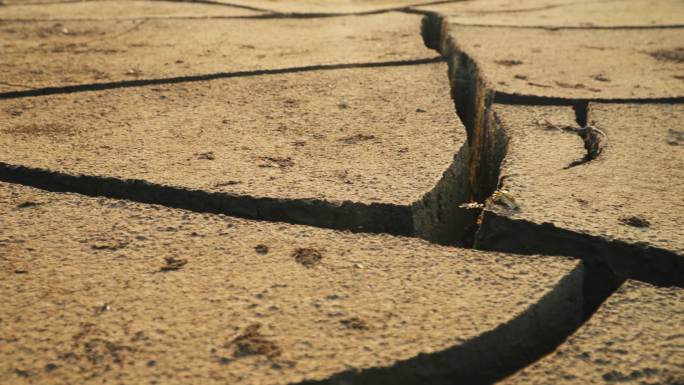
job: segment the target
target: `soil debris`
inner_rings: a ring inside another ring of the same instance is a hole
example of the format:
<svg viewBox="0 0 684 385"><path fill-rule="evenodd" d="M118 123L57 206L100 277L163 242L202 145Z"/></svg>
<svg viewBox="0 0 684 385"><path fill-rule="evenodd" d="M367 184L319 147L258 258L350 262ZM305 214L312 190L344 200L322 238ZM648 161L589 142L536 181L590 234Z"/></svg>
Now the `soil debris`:
<svg viewBox="0 0 684 385"><path fill-rule="evenodd" d="M645 218L641 216L630 216L628 217L623 217L619 219L619 223L626 225L639 228L645 228L650 227L650 222Z"/></svg>
<svg viewBox="0 0 684 385"><path fill-rule="evenodd" d="M258 254L263 255L264 255L268 254L269 250L268 246L267 246L263 244L259 244L255 246L255 250Z"/></svg>
<svg viewBox="0 0 684 385"><path fill-rule="evenodd" d="M668 130L667 138L666 142L670 145L676 146L684 143L684 131L672 129Z"/></svg>
<svg viewBox="0 0 684 385"><path fill-rule="evenodd" d="M322 256L320 252L316 249L312 248L298 248L293 252L293 256L296 262L297 262L308 268L311 268L321 262Z"/></svg>
<svg viewBox="0 0 684 385"><path fill-rule="evenodd" d="M255 355L263 355L269 358L278 357L282 352L278 345L268 339L258 331L262 325L254 323L250 325L239 335L225 345L226 348L231 347L235 347L234 357L237 358Z"/></svg>
<svg viewBox="0 0 684 385"><path fill-rule="evenodd" d="M523 62L519 60L511 59L505 59L503 60L496 60L495 63L501 65L510 67L511 66L515 66L523 64Z"/></svg>
<svg viewBox="0 0 684 385"><path fill-rule="evenodd" d="M519 210L519 206L517 204L513 195L505 190L496 190L491 196L488 200L490 203L506 207L511 210Z"/></svg>
<svg viewBox="0 0 684 385"><path fill-rule="evenodd" d="M651 52L649 54L656 59L660 61L669 61L677 63L684 63L684 47L678 47L673 49L667 50L664 49Z"/></svg>
<svg viewBox="0 0 684 385"><path fill-rule="evenodd" d="M197 157L197 159L204 160L215 160L215 156L213 152L209 151L211 152L207 152L195 154Z"/></svg>
<svg viewBox="0 0 684 385"><path fill-rule="evenodd" d="M159 271L162 272L176 271L181 269L182 267L186 265L188 261L185 259L178 259L174 257L165 257L164 260L165 264L161 267Z"/></svg>
<svg viewBox="0 0 684 385"><path fill-rule="evenodd" d="M294 162L291 157L281 158L283 157L260 157L259 159L265 162L261 164L260 163L259 167L266 168L288 168L294 166Z"/></svg>
<svg viewBox="0 0 684 385"><path fill-rule="evenodd" d="M376 136L371 134L372 135L361 134L358 134L340 139L337 141L347 144L356 144L362 142L371 140L376 139Z"/></svg>
<svg viewBox="0 0 684 385"><path fill-rule="evenodd" d="M366 330L370 329L366 321L358 317L352 317L350 318L344 319L339 322L345 327L345 328L355 330Z"/></svg>
<svg viewBox="0 0 684 385"><path fill-rule="evenodd" d="M31 201L26 201L17 205L17 208L25 208L34 207L38 205L39 205L39 203Z"/></svg>

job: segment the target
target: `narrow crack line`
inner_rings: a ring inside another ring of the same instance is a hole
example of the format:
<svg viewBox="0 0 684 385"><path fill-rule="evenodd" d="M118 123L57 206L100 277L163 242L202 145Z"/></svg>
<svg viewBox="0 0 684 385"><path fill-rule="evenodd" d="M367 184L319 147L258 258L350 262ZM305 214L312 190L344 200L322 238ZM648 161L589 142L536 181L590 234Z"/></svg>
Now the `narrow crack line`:
<svg viewBox="0 0 684 385"><path fill-rule="evenodd" d="M258 12L265 12L270 13L271 11L264 9L245 5L226 2L209 0L148 0L151 1L160 1L186 3L191 3L211 5L223 6L253 11Z"/></svg>
<svg viewBox="0 0 684 385"><path fill-rule="evenodd" d="M304 72L370 68L395 67L431 64L442 62L443 58L439 56L432 58L378 62L338 64L323 64L298 67L230 72L222 72L207 74L164 78L128 80L103 83L95 83L72 85L56 87L49 87L0 93L0 99L10 99L82 92L107 90L111 89L141 87L153 85L172 84L215 80L220 79L274 75Z"/></svg>
<svg viewBox="0 0 684 385"><path fill-rule="evenodd" d="M261 197L183 188L153 183L143 180L87 175L76 175L63 172L10 164L0 161L0 182L19 184L52 192L69 192L87 196L120 199L148 204L155 204L172 208L204 213L221 214L253 220L287 223L363 233L386 234L409 237L413 236L413 226L410 207L383 203L371 203L330 201L312 198L283 198Z"/></svg>
<svg viewBox="0 0 684 385"><path fill-rule="evenodd" d="M595 4L602 4L622 1L620 0L607 0L603 1L594 1L572 2L527 8L512 9L496 10L466 10L460 11L460 14L475 14L479 15L502 14L517 13L534 12L547 10L568 7L580 6L584 5Z"/></svg>
<svg viewBox="0 0 684 385"><path fill-rule="evenodd" d="M88 44L96 41L109 40L113 40L132 32L138 29L148 21L148 19L140 21L129 28L116 34L112 35L107 35L80 42L78 44Z"/></svg>
<svg viewBox="0 0 684 385"><path fill-rule="evenodd" d="M616 104L680 104L684 103L684 96L660 97L634 98L569 98L522 94L494 91L494 103L498 104L513 105L540 106L576 106L579 104L587 104L591 102L597 103Z"/></svg>
<svg viewBox="0 0 684 385"><path fill-rule="evenodd" d="M606 26L596 26L592 25L580 26L562 26L540 25L509 25L468 23L450 22L451 25L466 27L498 28L517 29L540 29L552 31L565 30L648 30L671 29L679 29L684 28L684 24L645 25L628 25Z"/></svg>

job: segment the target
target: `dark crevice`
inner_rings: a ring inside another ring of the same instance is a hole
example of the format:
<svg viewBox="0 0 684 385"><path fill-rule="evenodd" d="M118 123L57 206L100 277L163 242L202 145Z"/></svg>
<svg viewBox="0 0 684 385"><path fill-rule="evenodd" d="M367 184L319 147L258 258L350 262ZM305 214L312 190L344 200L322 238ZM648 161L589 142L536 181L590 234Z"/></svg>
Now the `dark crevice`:
<svg viewBox="0 0 684 385"><path fill-rule="evenodd" d="M540 106L570 106L575 107L592 102L610 104L680 104L684 103L684 96L640 98L568 98L518 94L495 91L494 102L498 104L513 105Z"/></svg>
<svg viewBox="0 0 684 385"><path fill-rule="evenodd" d="M7 164L0 161L0 181L28 186L54 192L70 192L89 196L128 200L142 203L155 204L198 212L221 214L250 219L308 225L339 230L346 230L354 232L381 233L404 236L413 236L413 228L411 207L379 203L335 202L316 199L285 199L249 196L189 189L179 187L162 185L140 180L84 175L74 175L47 170Z"/></svg>
<svg viewBox="0 0 684 385"><path fill-rule="evenodd" d="M607 143L607 135L602 130L590 125L588 125L580 128L572 127L563 128L566 130L577 134L583 141L586 152L582 158L572 162L564 168L567 169L591 162L599 157Z"/></svg>
<svg viewBox="0 0 684 385"><path fill-rule="evenodd" d="M573 107L579 128L571 127L566 129L583 138L587 154L572 166L595 160L604 149L607 139L605 133L591 125L590 112L588 106L595 99L572 99L498 93L491 91L492 87L487 83L473 59L463 52L445 30L446 25L439 15L431 14L423 19L423 35L427 46L438 50L447 60L456 108L468 132L471 155L470 160L470 186L473 192L473 202L484 203L501 185L500 167L507 151L508 133L498 120L492 108L494 104L507 104L537 106L556 105ZM604 265L620 277L637 279L658 285L684 285L684 259L674 252L642 244L630 243L579 233L556 227L547 223L539 225L522 220L511 219L504 210L485 204L485 208L474 224L478 226L473 247L485 250L524 254L542 254L574 257ZM613 99L595 100L603 103L684 103L684 97L667 98Z"/></svg>
<svg viewBox="0 0 684 385"><path fill-rule="evenodd" d="M565 30L643 30L676 29L684 28L684 24L651 25L633 25L611 26L558 26L536 25L508 25L488 24L466 23L450 22L451 25L466 27L500 28L511 29L539 29L552 31Z"/></svg>
<svg viewBox="0 0 684 385"><path fill-rule="evenodd" d="M423 59L362 63L332 64L326 64L286 68L216 73L165 78L128 80L112 82L71 85L58 87L49 87L0 93L0 99L7 99L31 97L92 91L99 91L113 89L193 82L242 77L273 75L314 71L323 71L360 68L374 68L431 64L441 62L441 57Z"/></svg>
<svg viewBox="0 0 684 385"><path fill-rule="evenodd" d="M530 255L542 254L574 257L601 264L612 271L619 277L635 279L660 286L675 286L684 287L684 258L671 251L639 243L628 243L623 241L581 233L557 227L551 223L538 224L523 220L513 219L490 210L485 210L481 227L476 242L477 249Z"/></svg>
<svg viewBox="0 0 684 385"><path fill-rule="evenodd" d="M573 105L573 109L575 114L575 118L576 122L579 127L583 127L587 126L588 122L588 117L589 103L586 101L579 101Z"/></svg>

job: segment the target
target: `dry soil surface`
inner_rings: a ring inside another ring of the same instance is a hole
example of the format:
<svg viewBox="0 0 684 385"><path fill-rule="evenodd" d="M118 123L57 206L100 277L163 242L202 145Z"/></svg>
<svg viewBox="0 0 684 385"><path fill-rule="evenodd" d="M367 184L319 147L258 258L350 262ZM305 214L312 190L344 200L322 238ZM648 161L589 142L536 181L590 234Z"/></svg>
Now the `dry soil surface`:
<svg viewBox="0 0 684 385"><path fill-rule="evenodd" d="M301 226L250 221L106 199L45 192L17 185L0 184L0 294L4 299L0 307L0 381L4 383L150 383L216 383L275 384L325 378L342 371L391 366L397 362L442 351L448 352L429 365L443 371L468 371L511 354L513 344L525 344L561 324L577 322L582 300L579 263L562 258L524 257L435 246L419 240L381 235L356 235ZM460 350L474 348L478 358L467 364L454 360ZM545 326L538 324L550 305L556 324ZM512 322L508 337L502 338L509 322L529 311L535 314L520 323ZM482 335L498 328L496 345ZM546 305L535 305L547 294Z"/></svg>

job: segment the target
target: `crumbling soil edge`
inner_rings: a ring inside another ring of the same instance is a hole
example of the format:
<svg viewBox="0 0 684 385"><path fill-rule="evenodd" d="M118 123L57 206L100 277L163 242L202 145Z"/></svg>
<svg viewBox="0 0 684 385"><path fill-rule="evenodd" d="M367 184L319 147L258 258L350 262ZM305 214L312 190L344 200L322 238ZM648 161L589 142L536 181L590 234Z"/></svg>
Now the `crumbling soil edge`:
<svg viewBox="0 0 684 385"><path fill-rule="evenodd" d="M540 357L551 352L588 319L595 310L622 282L601 268L583 262L567 275L539 301L506 323L463 344L454 346L441 351L421 354L388 367L379 367L346 371L325 379L304 381L297 385L348 384L436 384L465 384L476 385L493 383L530 364Z"/></svg>
<svg viewBox="0 0 684 385"><path fill-rule="evenodd" d="M333 202L315 199L284 199L248 196L188 189L151 183L143 180L129 180L98 176L82 175L72 175L60 172L14 165L0 162L0 181L24 185L54 192L71 192L89 196L128 200L143 203L155 204L198 212L221 214L250 219L290 223L356 232L381 233L403 236L413 236L412 214L409 206L375 203L367 204L355 202Z"/></svg>

